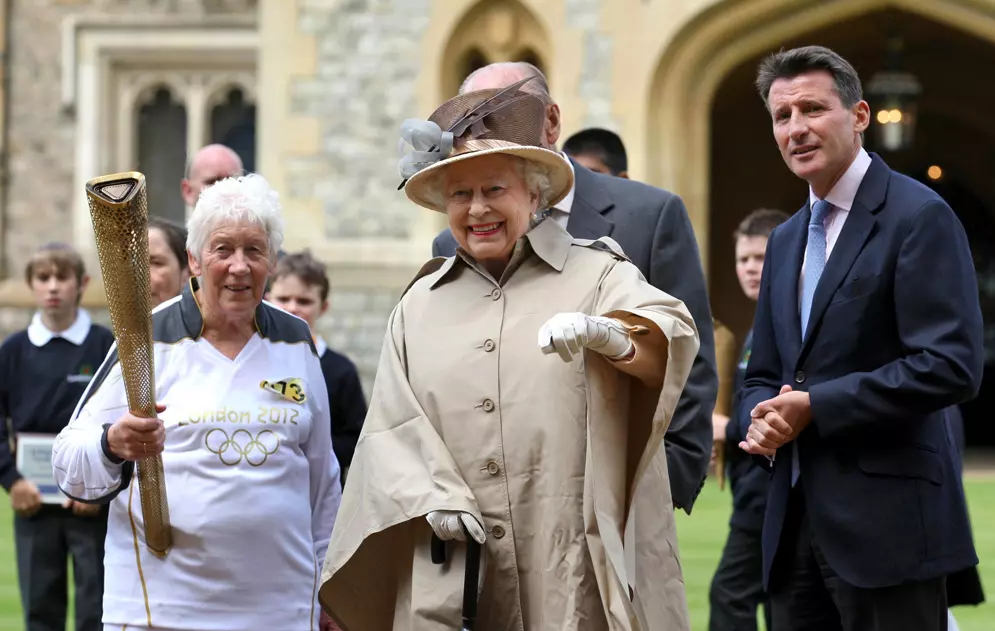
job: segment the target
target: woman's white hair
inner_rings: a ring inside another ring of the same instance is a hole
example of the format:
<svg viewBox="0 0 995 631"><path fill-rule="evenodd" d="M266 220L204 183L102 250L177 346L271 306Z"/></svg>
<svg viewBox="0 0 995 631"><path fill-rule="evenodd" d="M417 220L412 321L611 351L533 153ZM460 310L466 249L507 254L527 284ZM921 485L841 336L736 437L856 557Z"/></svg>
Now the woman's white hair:
<svg viewBox="0 0 995 631"><path fill-rule="evenodd" d="M517 156L505 154L514 159L519 174L525 182L526 188L531 192L537 193L539 197L537 210L543 210L547 208L553 192L551 186L551 169L545 164ZM431 192L427 194L431 203L442 212L446 212L446 203L444 191L444 175L445 169L439 169L431 181L431 186L426 188Z"/></svg>
<svg viewBox="0 0 995 631"><path fill-rule="evenodd" d="M221 180L203 190L187 223L187 248L196 260L200 260L201 253L212 233L218 226L229 223L255 225L263 228L268 237L270 258L274 260L282 245L284 226L278 194L260 174L249 174L243 176L229 177Z"/></svg>

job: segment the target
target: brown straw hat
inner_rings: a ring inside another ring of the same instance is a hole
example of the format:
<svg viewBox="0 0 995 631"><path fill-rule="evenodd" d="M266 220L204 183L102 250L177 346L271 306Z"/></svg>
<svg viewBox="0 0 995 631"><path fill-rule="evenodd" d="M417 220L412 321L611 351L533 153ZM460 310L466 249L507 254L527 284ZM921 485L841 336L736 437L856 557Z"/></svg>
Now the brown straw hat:
<svg viewBox="0 0 995 631"><path fill-rule="evenodd" d="M520 86L534 77L530 77L504 88L473 91L459 95L445 102L426 120L406 120L402 126L402 141L415 148L402 157L400 168L406 195L415 203L428 209L445 212L433 202L433 193L442 181L437 176L443 168L452 163L498 153L512 155L544 165L550 180L549 208L564 198L573 186L573 172L565 157L560 153L541 147L545 118L545 104L535 95L519 90Z"/></svg>

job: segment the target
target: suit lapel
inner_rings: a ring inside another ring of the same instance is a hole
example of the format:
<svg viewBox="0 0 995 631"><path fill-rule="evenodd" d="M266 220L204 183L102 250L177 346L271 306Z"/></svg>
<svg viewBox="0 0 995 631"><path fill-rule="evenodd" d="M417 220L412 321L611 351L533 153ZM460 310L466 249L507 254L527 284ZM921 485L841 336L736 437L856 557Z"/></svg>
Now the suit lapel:
<svg viewBox="0 0 995 631"><path fill-rule="evenodd" d="M801 345L801 335L799 301L799 280L805 247L807 240L807 227L810 215L810 207L804 206L796 216L799 220L793 223L790 227L785 226L789 230L785 236L788 239L784 266L779 269L783 279L773 286L784 288L779 292L782 299L779 309L781 313L781 321L786 323L788 340L791 345L789 356L796 357Z"/></svg>
<svg viewBox="0 0 995 631"><path fill-rule="evenodd" d="M854 262L861 251L875 223L873 215L863 207L855 203L851 209L817 286L812 303L804 348L811 338L811 334L817 327L833 295L847 275Z"/></svg>
<svg viewBox="0 0 995 631"><path fill-rule="evenodd" d="M813 331L817 330L819 323L836 291L847 276L857 257L862 250L876 223L875 214L884 203L887 189L887 184L890 170L880 158L872 153L872 162L857 192L856 197L817 286L813 299L806 336L802 346L803 353L810 343Z"/></svg>
<svg viewBox="0 0 995 631"><path fill-rule="evenodd" d="M606 236L610 236L614 228L614 223L603 214L615 206L604 187L591 171L571 160L574 167L575 177L575 192L572 207L569 214L567 230L574 238L583 239L596 239Z"/></svg>

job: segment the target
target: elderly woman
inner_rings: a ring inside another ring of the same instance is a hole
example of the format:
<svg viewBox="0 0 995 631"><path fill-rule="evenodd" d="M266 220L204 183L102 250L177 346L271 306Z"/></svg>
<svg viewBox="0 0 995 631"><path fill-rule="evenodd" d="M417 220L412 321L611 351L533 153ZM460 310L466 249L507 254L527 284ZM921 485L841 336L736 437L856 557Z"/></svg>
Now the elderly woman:
<svg viewBox="0 0 995 631"><path fill-rule="evenodd" d="M465 540L464 530L485 546L477 630L654 631L689 629L662 440L698 347L696 328L682 303L649 285L612 241L576 241L543 213L572 189L572 168L562 155L539 147L544 118L544 103L514 86L505 90L468 92L445 103L425 122L407 122L403 130L417 151L401 160L407 197L422 206L446 213L459 248L454 258L432 260L422 270L391 314L369 412L360 438L322 575L320 602L345 631L442 630L459 629L465 546L449 541L447 564L433 564L432 533L444 540Z"/></svg>
<svg viewBox="0 0 995 631"><path fill-rule="evenodd" d="M316 597L319 563L323 559L340 500L339 466L332 450L328 401L320 365L305 322L261 301L265 284L282 239L282 221L277 196L262 177L250 175L221 181L203 192L189 220L187 247L192 278L178 299L164 303L153 312L155 381L158 418L138 418L129 413L120 366L113 351L96 374L66 429L57 438L52 459L58 484L66 495L83 502L111 503L105 557L104 629L241 630L313 631L320 623ZM145 547L143 511L134 480L135 462L162 454L173 546L165 558L158 558Z"/></svg>
<svg viewBox="0 0 995 631"><path fill-rule="evenodd" d="M179 295L189 278L188 258L186 252L187 231L182 227L162 218L154 217L149 220L148 235L152 306L155 307L164 302Z"/></svg>

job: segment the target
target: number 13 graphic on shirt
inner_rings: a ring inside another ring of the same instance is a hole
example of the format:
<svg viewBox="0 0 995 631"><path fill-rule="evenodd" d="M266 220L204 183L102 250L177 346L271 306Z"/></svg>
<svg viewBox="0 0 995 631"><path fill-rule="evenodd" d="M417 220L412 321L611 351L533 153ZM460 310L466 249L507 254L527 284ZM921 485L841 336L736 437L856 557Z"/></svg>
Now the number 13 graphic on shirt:
<svg viewBox="0 0 995 631"><path fill-rule="evenodd" d="M305 402L307 397L300 378L287 378L276 381L270 381L264 380L259 384L262 389L271 391L297 403L301 404Z"/></svg>

